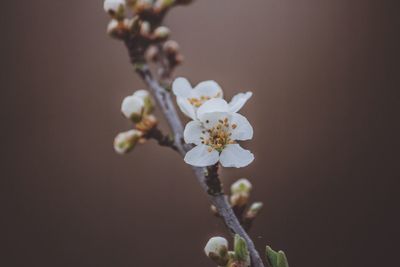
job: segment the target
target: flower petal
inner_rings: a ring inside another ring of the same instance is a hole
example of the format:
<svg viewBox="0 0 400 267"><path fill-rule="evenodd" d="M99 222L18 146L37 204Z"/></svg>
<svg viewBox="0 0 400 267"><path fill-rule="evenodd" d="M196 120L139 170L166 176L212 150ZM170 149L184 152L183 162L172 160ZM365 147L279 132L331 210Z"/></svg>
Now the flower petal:
<svg viewBox="0 0 400 267"><path fill-rule="evenodd" d="M219 157L219 153L215 150L209 151L209 146L203 144L201 145L196 146L186 153L184 160L186 163L195 166L200 167L204 167L212 165L218 162Z"/></svg>
<svg viewBox="0 0 400 267"><path fill-rule="evenodd" d="M220 121L224 121L227 117L228 120L231 116L231 114L226 112L214 112L210 113L207 113L202 116L201 117L200 122L203 124L203 128L207 129L211 129L219 125L220 123ZM231 129L227 129L230 131L231 131Z"/></svg>
<svg viewBox="0 0 400 267"><path fill-rule="evenodd" d="M206 96L204 97L217 98L222 98L223 94L221 87L214 81L210 80L208 81L204 81L199 83L193 90L193 94L197 97Z"/></svg>
<svg viewBox="0 0 400 267"><path fill-rule="evenodd" d="M189 102L187 99L188 98L181 97L177 97L177 103L180 109L185 115L194 120L196 119L196 112L195 107L191 104Z"/></svg>
<svg viewBox="0 0 400 267"><path fill-rule="evenodd" d="M198 108L197 113L197 117L201 120L203 119L201 119L205 114L209 113L218 112L228 112L229 108L229 106L227 102L224 99L214 98L205 102Z"/></svg>
<svg viewBox="0 0 400 267"><path fill-rule="evenodd" d="M248 150L243 149L240 145L236 144L231 144L226 146L224 150L221 153L220 158L220 162L222 166L227 167L232 167L239 168L244 167L250 164L254 159L254 155Z"/></svg>
<svg viewBox="0 0 400 267"><path fill-rule="evenodd" d="M252 96L252 92L248 92L244 93L240 93L234 96L231 100L229 104L230 111L232 112L236 112L240 110L251 96Z"/></svg>
<svg viewBox="0 0 400 267"><path fill-rule="evenodd" d="M232 113L231 115L230 122L230 127L232 128L231 133L232 133L231 138L234 140L247 140L252 139L253 135L253 129L251 125L247 119L243 116L240 114L236 113Z"/></svg>
<svg viewBox="0 0 400 267"><path fill-rule="evenodd" d="M188 97L190 96L192 92L192 88L189 82L186 78L180 77L179 77L175 79L172 85L172 89L174 94L177 96L182 97Z"/></svg>
<svg viewBox="0 0 400 267"><path fill-rule="evenodd" d="M204 130L200 121L194 120L195 121L190 121L190 122L186 124L184 131L184 139L185 143L192 143L197 145L201 144L201 141L200 136L201 138L204 134L202 133Z"/></svg>
<svg viewBox="0 0 400 267"><path fill-rule="evenodd" d="M132 118L132 116L140 117L142 114L144 107L144 102L141 98L134 95L132 95L124 98L121 105L121 111L126 118Z"/></svg>

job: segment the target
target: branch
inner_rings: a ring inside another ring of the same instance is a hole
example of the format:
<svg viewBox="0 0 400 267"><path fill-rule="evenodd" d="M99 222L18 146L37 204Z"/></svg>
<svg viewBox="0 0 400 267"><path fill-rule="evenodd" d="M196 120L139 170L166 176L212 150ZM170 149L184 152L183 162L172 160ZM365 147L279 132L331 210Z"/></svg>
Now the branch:
<svg viewBox="0 0 400 267"><path fill-rule="evenodd" d="M246 241L249 251L253 267L265 267L257 251L253 242L240 224L225 196L221 191L221 187L216 168L201 168L192 166L192 167L197 179L204 190L208 195L212 204L216 207L225 224L232 234L238 234ZM153 93L175 137L174 139L174 143L179 153L183 156L191 149L191 146L184 143L183 140L183 125L177 113L169 92L166 91L153 77L147 65L148 64L135 64L136 71L145 82ZM212 179L212 184L219 188L219 192L214 190L210 190L207 184L210 184L210 179Z"/></svg>

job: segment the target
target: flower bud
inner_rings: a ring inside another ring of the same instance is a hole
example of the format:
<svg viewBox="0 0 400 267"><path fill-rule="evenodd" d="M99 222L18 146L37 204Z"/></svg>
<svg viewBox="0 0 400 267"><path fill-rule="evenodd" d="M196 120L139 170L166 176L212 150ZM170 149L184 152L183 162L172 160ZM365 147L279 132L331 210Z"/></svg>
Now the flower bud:
<svg viewBox="0 0 400 267"><path fill-rule="evenodd" d="M124 154L128 152L133 149L136 144L144 134L141 131L133 129L128 131L119 133L115 138L114 141L114 150L119 154Z"/></svg>
<svg viewBox="0 0 400 267"><path fill-rule="evenodd" d="M249 223L249 227L250 226L252 222L256 217L259 213L263 206L263 203L261 202L256 202L252 204L249 209L246 213L245 218L244 220Z"/></svg>
<svg viewBox="0 0 400 267"><path fill-rule="evenodd" d="M164 26L158 26L154 31L154 36L156 40L164 40L168 38L170 34L170 29L168 27Z"/></svg>
<svg viewBox="0 0 400 267"><path fill-rule="evenodd" d="M249 194L245 193L240 193L238 194L234 194L230 196L230 202L232 207L237 207L235 206L241 207L245 206L248 203L249 199Z"/></svg>
<svg viewBox="0 0 400 267"><path fill-rule="evenodd" d="M140 20L136 15L135 17L127 19L124 20L124 24L127 29L128 30L133 34L137 34L139 32L140 28Z"/></svg>
<svg viewBox="0 0 400 267"><path fill-rule="evenodd" d="M154 4L154 7L155 11L159 13L165 10L174 5L175 1L176 0L156 0Z"/></svg>
<svg viewBox="0 0 400 267"><path fill-rule="evenodd" d="M159 56L159 52L157 47L153 45L149 46L145 53L145 57L147 61L154 62L156 62L158 60Z"/></svg>
<svg viewBox="0 0 400 267"><path fill-rule="evenodd" d="M145 36L145 37L150 35L151 27L150 23L146 21L143 21L140 26L140 34L144 36Z"/></svg>
<svg viewBox="0 0 400 267"><path fill-rule="evenodd" d="M129 21L130 20L126 19L122 21L119 21L115 19L112 19L109 23L107 27L107 33L112 37L118 39L122 39L128 34L129 28Z"/></svg>
<svg viewBox="0 0 400 267"><path fill-rule="evenodd" d="M228 262L229 258L228 253L228 242L225 238L221 237L212 237L207 243L204 249L206 255L220 266L225 266Z"/></svg>
<svg viewBox="0 0 400 267"><path fill-rule="evenodd" d="M153 5L153 0L137 0L135 4L134 5L134 12L138 14L140 14L144 12L144 11L148 11L152 9Z"/></svg>
<svg viewBox="0 0 400 267"><path fill-rule="evenodd" d="M210 211L211 211L213 215L218 216L219 216L219 213L216 207L217 206L211 205L210 207Z"/></svg>
<svg viewBox="0 0 400 267"><path fill-rule="evenodd" d="M232 206L242 206L246 205L248 201L250 196L250 192L252 188L251 184L247 179L243 178L237 181L231 185L231 194L230 201Z"/></svg>
<svg viewBox="0 0 400 267"><path fill-rule="evenodd" d="M105 12L109 14L114 18L118 19L122 19L124 18L125 8L125 0L105 0L103 5Z"/></svg>
<svg viewBox="0 0 400 267"><path fill-rule="evenodd" d="M245 178L243 178L236 181L236 182L231 185L231 194L234 194L245 193L249 194L252 188L252 184Z"/></svg>
<svg viewBox="0 0 400 267"><path fill-rule="evenodd" d="M124 98L124 99L121 106L121 111L125 117L137 123L141 121L142 119L145 108L145 104L144 100L140 97L138 96L132 95Z"/></svg>
<svg viewBox="0 0 400 267"><path fill-rule="evenodd" d="M179 51L179 45L176 41L172 40L169 40L164 43L163 48L164 52L170 55L173 54L177 54Z"/></svg>
<svg viewBox="0 0 400 267"><path fill-rule="evenodd" d="M133 96L134 96L138 97L142 99L144 103L144 114L146 115L151 114L154 110L155 105L153 99L151 95L147 90L142 89L134 92Z"/></svg>

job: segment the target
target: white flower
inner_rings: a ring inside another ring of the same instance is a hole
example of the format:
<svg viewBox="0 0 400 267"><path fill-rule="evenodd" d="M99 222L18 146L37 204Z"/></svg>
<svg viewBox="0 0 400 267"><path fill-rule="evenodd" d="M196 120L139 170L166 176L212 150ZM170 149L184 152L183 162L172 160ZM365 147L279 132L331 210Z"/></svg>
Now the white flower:
<svg viewBox="0 0 400 267"><path fill-rule="evenodd" d="M143 135L141 131L133 129L128 131L119 133L115 138L114 141L114 150L119 154L124 154L130 151L136 144Z"/></svg>
<svg viewBox="0 0 400 267"><path fill-rule="evenodd" d="M108 13L117 13L121 8L124 9L125 7L125 0L105 0L103 5L104 11Z"/></svg>
<svg viewBox="0 0 400 267"><path fill-rule="evenodd" d="M133 95L125 97L121 105L121 111L126 118L131 119L135 122L140 122L144 115L150 114L154 108L154 104L150 95L148 91L144 90L137 90Z"/></svg>
<svg viewBox="0 0 400 267"><path fill-rule="evenodd" d="M254 155L249 151L242 148L235 141L250 140L253 136L253 128L245 117L235 112L232 112L229 104L223 99L214 98L207 101L201 105L197 112L198 120L193 120L186 125L184 132L184 139L186 143L192 143L197 145L187 153L184 160L190 165L202 167L213 165L219 161L223 167L234 167L238 168L248 166L254 159Z"/></svg>
<svg viewBox="0 0 400 267"><path fill-rule="evenodd" d="M199 107L205 102L209 100L214 98L221 99L223 96L223 92L220 86L214 81L205 81L201 82L193 89L191 85L187 79L180 77L173 82L172 89L174 93L177 97L177 103L182 112L193 120L197 119L197 115L196 113ZM241 93L234 96L228 106L230 112L236 112L240 110L246 102L252 95L251 91L246 93Z"/></svg>

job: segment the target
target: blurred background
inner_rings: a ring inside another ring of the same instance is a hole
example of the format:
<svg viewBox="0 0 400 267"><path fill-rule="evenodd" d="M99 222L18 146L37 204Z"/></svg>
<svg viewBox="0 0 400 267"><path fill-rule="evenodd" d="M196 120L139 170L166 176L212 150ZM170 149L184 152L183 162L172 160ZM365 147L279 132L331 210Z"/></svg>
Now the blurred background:
<svg viewBox="0 0 400 267"><path fill-rule="evenodd" d="M394 266L398 246L399 228L399 98L399 21L397 1L339 0L333 1L299 0L199 0L191 6L175 8L165 22L173 31L172 39L179 41L186 61L174 74L187 77L195 84L213 78L222 86L228 99L239 91L252 90L255 95L242 111L255 127L255 139L244 144L256 154L256 161L247 168L222 171L225 188L240 177L247 177L254 185L252 200L262 201L266 205L249 233L262 253L266 244L286 252L291 266ZM26 266L119 266L215 266L204 254L203 247L211 235L229 236L221 221L210 215L208 201L187 165L174 153L151 142L124 156L115 155L111 144L117 132L129 129L132 125L119 113L122 98L145 86L134 73L123 44L107 37L105 30L109 19L102 9L103 1L65 1L33 0L3 2L1 56L1 134L2 138L1 173L0 265L9 267Z"/></svg>

